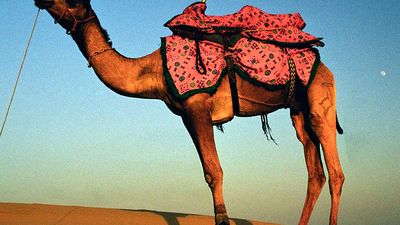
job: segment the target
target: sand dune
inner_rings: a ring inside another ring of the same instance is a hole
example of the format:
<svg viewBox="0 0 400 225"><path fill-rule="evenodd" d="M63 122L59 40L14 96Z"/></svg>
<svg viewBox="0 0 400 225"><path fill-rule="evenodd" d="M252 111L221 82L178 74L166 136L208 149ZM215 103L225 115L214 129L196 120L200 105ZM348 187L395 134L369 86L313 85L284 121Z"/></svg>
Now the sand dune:
<svg viewBox="0 0 400 225"><path fill-rule="evenodd" d="M144 210L134 210L112 209L69 206L63 206L36 204L1 203L0 203L0 225L214 225L214 221L213 217L196 215L150 211ZM272 223L268 223L238 219L231 219L231 225L273 225Z"/></svg>

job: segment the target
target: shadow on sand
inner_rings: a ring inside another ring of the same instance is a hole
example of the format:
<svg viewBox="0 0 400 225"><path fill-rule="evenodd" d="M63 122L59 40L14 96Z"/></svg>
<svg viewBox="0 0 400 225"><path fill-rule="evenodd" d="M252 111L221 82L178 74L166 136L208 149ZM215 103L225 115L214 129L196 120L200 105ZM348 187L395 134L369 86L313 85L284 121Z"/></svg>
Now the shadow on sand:
<svg viewBox="0 0 400 225"><path fill-rule="evenodd" d="M175 213L167 212L163 212L147 210L137 210L121 209L124 211L137 211L153 213L163 217L169 225L180 225L178 218L184 218L190 216L197 216L193 214ZM243 219L238 219L230 218L231 221L235 222L236 225L254 225L251 222Z"/></svg>

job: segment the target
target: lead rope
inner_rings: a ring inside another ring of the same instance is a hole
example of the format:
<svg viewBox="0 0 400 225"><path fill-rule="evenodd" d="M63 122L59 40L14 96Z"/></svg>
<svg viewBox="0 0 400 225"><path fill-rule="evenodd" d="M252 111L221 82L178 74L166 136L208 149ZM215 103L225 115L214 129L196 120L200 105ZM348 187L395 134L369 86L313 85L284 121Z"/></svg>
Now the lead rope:
<svg viewBox="0 0 400 225"><path fill-rule="evenodd" d="M8 105L6 113L0 132L0 137L1 137L4 130L5 125L8 117L13 100L15 95L16 91L21 75L22 71L25 61L27 54L31 41L33 35L37 22L39 15L40 9L38 9L34 22L29 38L26 48L24 52L23 58L21 63L20 66L16 81L14 85L13 91Z"/></svg>

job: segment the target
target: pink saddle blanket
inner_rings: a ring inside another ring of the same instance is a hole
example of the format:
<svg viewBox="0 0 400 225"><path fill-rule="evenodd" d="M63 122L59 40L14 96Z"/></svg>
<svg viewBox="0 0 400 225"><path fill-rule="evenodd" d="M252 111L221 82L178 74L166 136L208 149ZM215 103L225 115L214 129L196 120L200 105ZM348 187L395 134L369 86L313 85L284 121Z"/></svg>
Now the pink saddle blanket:
<svg viewBox="0 0 400 225"><path fill-rule="evenodd" d="M320 39L301 31L305 24L299 13L277 15L269 14L251 6L246 6L236 13L225 16L209 16L203 15L207 6L203 3L195 3L186 8L184 12L165 24L173 31L174 35L163 38L161 49L163 60L164 72L168 86L177 99L183 100L197 93L206 92L211 93L216 90L227 71L225 58L229 56L234 61L233 69L236 74L258 86L262 86L270 90L274 90L287 87L290 78L289 65L289 58L294 62L299 82L305 86L310 84L319 64L319 53L313 46L324 46ZM197 39L189 35L180 35L187 32L211 34L226 35L233 32L240 33L239 37L232 45L227 45L205 39ZM199 71L199 59L204 66Z"/></svg>
<svg viewBox="0 0 400 225"><path fill-rule="evenodd" d="M263 41L269 41L274 43L287 44L305 44L305 43L322 46L325 45L320 41L321 39L302 31L306 24L299 13L285 14L270 14L252 6L245 6L237 12L232 14L221 16L213 16L205 15L206 7L205 3L198 2L191 5L186 8L183 13L176 16L163 25L169 28L176 33L180 33L183 31L188 31L212 34L216 33L220 34L236 32L241 34L242 36Z"/></svg>

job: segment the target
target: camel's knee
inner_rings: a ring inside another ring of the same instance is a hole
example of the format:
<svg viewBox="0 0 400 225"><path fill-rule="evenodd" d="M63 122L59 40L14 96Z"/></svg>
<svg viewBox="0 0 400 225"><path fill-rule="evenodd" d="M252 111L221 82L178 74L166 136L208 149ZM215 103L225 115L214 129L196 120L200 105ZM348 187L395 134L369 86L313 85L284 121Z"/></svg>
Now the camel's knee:
<svg viewBox="0 0 400 225"><path fill-rule="evenodd" d="M329 179L329 183L331 191L331 195L333 191L340 194L344 183L345 181L345 177L343 173L344 172L338 172L330 175Z"/></svg>
<svg viewBox="0 0 400 225"><path fill-rule="evenodd" d="M345 176L344 176L343 172L337 172L339 173L334 173L334 174L330 176L330 184L337 186L341 186L343 185L345 180Z"/></svg>
<svg viewBox="0 0 400 225"><path fill-rule="evenodd" d="M309 177L308 181L312 186L316 186L318 190L319 189L322 189L326 182L326 178L324 174L322 173L320 174Z"/></svg>
<svg viewBox="0 0 400 225"><path fill-rule="evenodd" d="M214 171L209 171L205 173L205 180L209 186L210 188L214 188L217 184L222 184L223 177L223 173L222 169L218 168L220 169L212 170Z"/></svg>

